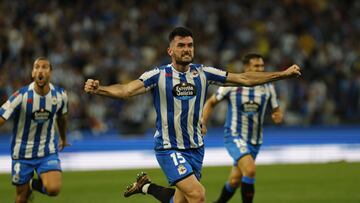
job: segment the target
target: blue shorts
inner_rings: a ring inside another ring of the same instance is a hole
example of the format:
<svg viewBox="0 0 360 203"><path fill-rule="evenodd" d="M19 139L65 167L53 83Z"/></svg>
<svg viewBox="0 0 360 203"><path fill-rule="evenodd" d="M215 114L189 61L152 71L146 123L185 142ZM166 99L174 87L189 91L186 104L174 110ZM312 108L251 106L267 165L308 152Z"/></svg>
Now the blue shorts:
<svg viewBox="0 0 360 203"><path fill-rule="evenodd" d="M200 180L203 161L204 155L204 147L194 149L178 150L174 149L166 150L155 150L155 154L158 162L166 176L170 185L173 186L178 182L193 174L195 175L198 180Z"/></svg>
<svg viewBox="0 0 360 203"><path fill-rule="evenodd" d="M34 174L34 169L38 175L50 171L61 171L61 164L57 154L51 154L49 155L44 157L31 159L13 159L12 162L12 183L15 185L23 185L29 182L31 178L32 178Z"/></svg>
<svg viewBox="0 0 360 203"><path fill-rule="evenodd" d="M225 135L224 140L224 144L228 152L233 159L234 160L233 165L236 166L237 166L239 159L248 154L252 155L253 159L255 160L259 152L260 148L261 145L253 145L250 143L245 142L240 136L237 136Z"/></svg>

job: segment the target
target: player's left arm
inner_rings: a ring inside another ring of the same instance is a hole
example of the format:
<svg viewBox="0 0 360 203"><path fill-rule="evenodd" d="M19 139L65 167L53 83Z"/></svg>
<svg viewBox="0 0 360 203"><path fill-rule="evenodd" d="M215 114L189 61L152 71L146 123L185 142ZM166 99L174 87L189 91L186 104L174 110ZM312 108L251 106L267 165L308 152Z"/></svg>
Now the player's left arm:
<svg viewBox="0 0 360 203"><path fill-rule="evenodd" d="M62 151L66 146L70 146L70 144L68 143L66 134L67 130L67 123L68 105L68 97L65 91L63 90L61 91L62 105L58 112L56 121L58 129L59 137L60 135L59 150Z"/></svg>
<svg viewBox="0 0 360 203"><path fill-rule="evenodd" d="M64 115L58 116L56 122L57 120L58 131L60 138L59 146L59 150L62 151L66 146L70 146L70 145L67 141L66 130L67 132L67 114L62 114Z"/></svg>
<svg viewBox="0 0 360 203"><path fill-rule="evenodd" d="M273 110L271 115L272 119L275 124L279 124L283 122L283 114L279 106L279 104L276 92L273 84L268 84L267 86L270 93L270 103Z"/></svg>
<svg viewBox="0 0 360 203"><path fill-rule="evenodd" d="M284 79L296 76L300 76L301 75L300 68L298 65L293 65L284 70L285 71L271 72L256 72L234 73L228 73L228 76L227 76L225 85L235 85L250 86L254 86L270 82Z"/></svg>

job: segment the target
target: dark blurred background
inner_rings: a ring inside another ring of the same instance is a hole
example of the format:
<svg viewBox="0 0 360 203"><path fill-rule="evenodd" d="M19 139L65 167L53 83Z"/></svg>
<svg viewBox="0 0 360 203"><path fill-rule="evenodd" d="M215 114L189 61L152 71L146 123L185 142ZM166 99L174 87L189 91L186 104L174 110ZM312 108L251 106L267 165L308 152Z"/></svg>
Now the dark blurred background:
<svg viewBox="0 0 360 203"><path fill-rule="evenodd" d="M291 79L275 83L281 107L285 114L285 125L298 126L321 125L347 125L360 124L360 1L352 0L282 0L274 1L258 0L188 1L174 0L170 1L150 0L125 1L109 0L98 1L92 0L61 1L52 0L0 0L0 103L5 102L9 95L25 84L31 82L30 74L34 58L41 56L48 57L54 66L52 82L67 89L69 98L69 127L71 131L88 131L97 134L113 130L122 134L140 134L154 127L155 119L151 96L147 94L127 100L117 100L88 95L83 92L83 85L86 78L98 78L102 84L125 83L137 78L145 71L170 61L166 51L168 44L167 35L176 26L186 26L193 30L195 42L195 63L202 63L206 65L237 72L242 72L241 56L249 52L257 52L265 56L266 71L282 70L293 63L299 64L303 69L302 79ZM224 101L217 109L218 113L214 114L211 122L211 126L222 126L225 116L226 106ZM9 121L0 131L9 132L12 125ZM209 90L209 95L215 91L216 87ZM272 123L267 119L267 124Z"/></svg>

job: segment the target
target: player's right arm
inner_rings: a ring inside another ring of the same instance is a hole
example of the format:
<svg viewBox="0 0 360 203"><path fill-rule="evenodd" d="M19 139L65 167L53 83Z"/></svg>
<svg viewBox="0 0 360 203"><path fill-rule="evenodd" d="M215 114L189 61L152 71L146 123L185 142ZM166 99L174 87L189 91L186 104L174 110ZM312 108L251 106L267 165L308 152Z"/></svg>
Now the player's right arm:
<svg viewBox="0 0 360 203"><path fill-rule="evenodd" d="M212 95L206 102L204 106L202 120L201 119L202 127L202 133L204 136L207 132L207 128L206 125L210 116L211 116L212 112L215 107L220 101L217 100L215 96L216 95Z"/></svg>
<svg viewBox="0 0 360 203"><path fill-rule="evenodd" d="M22 98L22 94L17 91L16 92L12 94L9 98L0 108L0 127L11 117L15 110L16 109L21 105Z"/></svg>
<svg viewBox="0 0 360 203"><path fill-rule="evenodd" d="M141 80L134 80L126 84L117 84L106 86L101 86L99 80L89 79L85 82L84 90L88 93L115 98L126 98L142 94L146 92L146 90L144 84Z"/></svg>

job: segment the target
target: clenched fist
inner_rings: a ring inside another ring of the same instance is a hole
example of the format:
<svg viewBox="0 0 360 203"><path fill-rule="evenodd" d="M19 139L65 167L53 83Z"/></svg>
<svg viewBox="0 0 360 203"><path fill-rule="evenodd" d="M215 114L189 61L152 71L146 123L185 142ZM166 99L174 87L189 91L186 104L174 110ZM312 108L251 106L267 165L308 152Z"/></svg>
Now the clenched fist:
<svg viewBox="0 0 360 203"><path fill-rule="evenodd" d="M299 77L301 75L300 68L298 65L295 64L289 67L285 70L283 72L286 77L289 77L294 76Z"/></svg>
<svg viewBox="0 0 360 203"><path fill-rule="evenodd" d="M97 91L99 87L99 81L97 80L89 79L85 82L84 91L87 93L95 93L96 89Z"/></svg>

